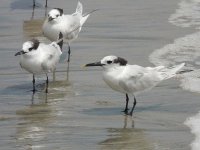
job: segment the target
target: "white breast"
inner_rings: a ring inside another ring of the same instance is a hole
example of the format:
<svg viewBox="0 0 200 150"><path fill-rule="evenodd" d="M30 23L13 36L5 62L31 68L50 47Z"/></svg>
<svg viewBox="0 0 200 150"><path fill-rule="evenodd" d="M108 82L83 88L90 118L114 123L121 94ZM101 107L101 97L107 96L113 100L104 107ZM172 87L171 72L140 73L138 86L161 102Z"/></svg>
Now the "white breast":
<svg viewBox="0 0 200 150"><path fill-rule="evenodd" d="M65 15L61 17L56 21L51 23L46 20L43 25L43 32L46 37L52 41L56 41L60 32L63 34L65 43L66 42L69 42L77 38L81 28L80 27L80 19L78 17L70 15Z"/></svg>
<svg viewBox="0 0 200 150"><path fill-rule="evenodd" d="M105 70L103 73L103 79L107 84L108 86L114 90L122 93L126 93L126 91L124 91L124 90L119 84L119 76L122 70L120 69L116 70L118 69L108 69L110 70Z"/></svg>
<svg viewBox="0 0 200 150"><path fill-rule="evenodd" d="M55 70L56 65L58 62L62 53L60 49L56 43L56 46L50 45L48 45L41 43L38 48L37 50L34 50L28 53L21 56L20 64L22 68L23 68L29 72L33 74L38 74L51 72L54 70Z"/></svg>
<svg viewBox="0 0 200 150"><path fill-rule="evenodd" d="M27 71L33 74L38 74L42 73L41 60L42 60L40 55L38 55L38 53L34 51L33 51L28 54L21 55L20 62L21 67Z"/></svg>

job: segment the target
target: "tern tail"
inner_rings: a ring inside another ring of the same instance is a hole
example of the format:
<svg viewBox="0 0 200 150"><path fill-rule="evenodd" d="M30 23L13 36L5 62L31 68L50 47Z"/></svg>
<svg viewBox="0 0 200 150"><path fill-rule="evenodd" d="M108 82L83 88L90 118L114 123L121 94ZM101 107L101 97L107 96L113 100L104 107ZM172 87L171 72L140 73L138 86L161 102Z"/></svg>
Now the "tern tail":
<svg viewBox="0 0 200 150"><path fill-rule="evenodd" d="M80 26L82 26L86 21L90 15L92 13L100 9L95 9L87 13L83 14L83 6L81 2L79 1L78 0L77 9L76 7L76 12L73 14L79 14L81 17L80 22Z"/></svg>
<svg viewBox="0 0 200 150"><path fill-rule="evenodd" d="M78 0L77 8L76 9L76 13L77 13L82 15L83 9L82 2L81 4Z"/></svg>
<svg viewBox="0 0 200 150"><path fill-rule="evenodd" d="M83 25L86 21L90 15L91 14L87 14L87 15L82 17L80 21L81 26L83 26Z"/></svg>
<svg viewBox="0 0 200 150"><path fill-rule="evenodd" d="M162 68L158 71L162 74L160 74L162 79L164 79L162 80L168 79L175 76L180 70L181 69L184 67L185 63L181 63L181 64L168 68Z"/></svg>
<svg viewBox="0 0 200 150"><path fill-rule="evenodd" d="M91 14L94 12L98 11L100 9L95 9L91 11L82 15L82 17L80 21L81 27L83 25L90 15Z"/></svg>

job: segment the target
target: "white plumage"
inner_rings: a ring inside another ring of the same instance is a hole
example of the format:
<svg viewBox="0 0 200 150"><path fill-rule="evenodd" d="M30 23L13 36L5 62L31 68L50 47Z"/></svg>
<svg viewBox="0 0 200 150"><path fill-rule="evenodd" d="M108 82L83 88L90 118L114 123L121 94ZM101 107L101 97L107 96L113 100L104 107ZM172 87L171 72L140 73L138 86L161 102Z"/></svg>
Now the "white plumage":
<svg viewBox="0 0 200 150"><path fill-rule="evenodd" d="M184 63L183 63L179 65L168 68L164 66L152 67L144 67L136 65L129 65L125 59L119 57L113 56L106 56L99 62L87 64L86 67L93 66L102 66L104 70L103 71L103 79L109 86L111 88L116 91L126 94L126 107L124 111L127 115L128 111L128 100L129 102L128 94L135 94L152 88L162 81L170 78L176 75L177 71L179 71L184 65ZM136 104L136 100L134 96L134 104L132 109L130 113L130 115L132 115L134 108Z"/></svg>
<svg viewBox="0 0 200 150"><path fill-rule="evenodd" d="M44 73L53 72L56 68L56 64L58 63L60 56L62 53L62 52L59 46L54 42L50 44L48 44L40 43L37 49L35 50L33 50L22 55L21 54L20 63L21 67L26 70L30 73L35 74L40 74ZM32 45L32 41L28 41L23 44L23 50L26 51L24 50L28 49L27 45Z"/></svg>
<svg viewBox="0 0 200 150"><path fill-rule="evenodd" d="M46 37L52 41L55 41L57 38L60 32L62 33L64 38L64 42L67 42L69 47L68 56L68 62L70 58L70 42L74 40L78 37L79 32L80 32L83 25L87 19L90 15L91 14L84 15L82 14L83 8L81 3L79 2L78 2L76 10L76 12L72 14L68 14L68 15L63 14L63 10L59 8L55 8L51 10L48 14L48 16L45 21L42 28L43 32Z"/></svg>
<svg viewBox="0 0 200 150"><path fill-rule="evenodd" d="M58 42L60 43L53 42L50 44L40 43L37 39L33 39L29 41L28 41L23 44L22 51L16 53L15 56L20 55L21 55L20 62L20 66L27 71L32 74L33 74L33 91L35 92L35 78L34 76L37 74L46 74L47 78L47 85L48 83L48 78L47 73L55 71L56 67L56 65L58 62L62 53L61 46L62 48L62 41Z"/></svg>

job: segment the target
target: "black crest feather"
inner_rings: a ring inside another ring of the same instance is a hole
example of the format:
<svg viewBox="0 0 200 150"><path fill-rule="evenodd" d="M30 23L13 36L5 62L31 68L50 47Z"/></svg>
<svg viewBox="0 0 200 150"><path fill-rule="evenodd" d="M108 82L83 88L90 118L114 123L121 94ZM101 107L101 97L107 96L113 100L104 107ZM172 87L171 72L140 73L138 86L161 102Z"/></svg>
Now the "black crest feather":
<svg viewBox="0 0 200 150"><path fill-rule="evenodd" d="M124 66L129 62L123 58L119 57L113 61L115 62L113 63L118 63L122 66Z"/></svg>
<svg viewBox="0 0 200 150"><path fill-rule="evenodd" d="M36 39L32 39L31 42L33 42L33 47L31 48L36 49L37 49L39 45L40 42Z"/></svg>
<svg viewBox="0 0 200 150"><path fill-rule="evenodd" d="M64 15L63 14L63 9L59 8L53 8L56 9L60 12L60 16Z"/></svg>

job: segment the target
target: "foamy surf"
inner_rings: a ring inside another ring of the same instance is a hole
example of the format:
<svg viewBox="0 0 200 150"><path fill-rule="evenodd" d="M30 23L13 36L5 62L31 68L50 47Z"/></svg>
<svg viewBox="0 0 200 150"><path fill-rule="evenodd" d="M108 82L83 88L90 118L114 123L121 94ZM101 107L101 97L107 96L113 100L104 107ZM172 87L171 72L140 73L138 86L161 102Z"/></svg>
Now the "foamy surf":
<svg viewBox="0 0 200 150"><path fill-rule="evenodd" d="M200 93L200 69L199 71L200 65L200 41L199 43L200 36L200 32L198 32L175 40L173 44L169 44L160 49L154 51L149 57L150 61L156 65L162 65L169 66L182 63L183 62L185 62L185 69L191 69L196 71L189 72L178 76L181 82L181 87L186 90Z"/></svg>
<svg viewBox="0 0 200 150"><path fill-rule="evenodd" d="M169 18L169 22L177 26L186 27L196 26L199 27L200 25L200 21L199 23L200 17L200 12L199 10L200 0L184 0L179 3L179 7L174 14L172 14Z"/></svg>
<svg viewBox="0 0 200 150"><path fill-rule="evenodd" d="M149 57L150 61L156 65L164 65L168 66L178 64L184 62L186 63L186 68L189 69L193 69L194 71L186 73L179 75L179 78L181 82L180 87L181 87L185 90L200 93L200 41L199 43L200 37L200 32L197 32L177 39L172 43L167 45L162 48L155 50ZM179 7L174 14L173 14L168 18L169 22L177 26L182 27L192 27L200 29L200 0L183 0L179 3ZM195 135L195 139L191 144L191 149L194 150L199 150L200 148L200 110L199 113L192 117L187 118L184 124L191 128L191 132Z"/></svg>
<svg viewBox="0 0 200 150"><path fill-rule="evenodd" d="M191 146L192 150L199 150L200 148L200 111L198 114L194 116L187 119L184 123L186 125L189 127L190 127L191 131L191 134L192 132L195 136L195 140L191 143Z"/></svg>
<svg viewBox="0 0 200 150"><path fill-rule="evenodd" d="M154 51L149 57L150 61L156 65L164 65L168 66L173 65L184 62L186 63L186 68L189 69L193 69L196 71L181 75L180 76L182 81L180 86L184 89L187 90L200 93L200 69L199 71L200 65L200 41L199 43L200 36L200 32L198 32L179 38L174 41L174 43L166 45L164 47ZM200 0L184 0L179 3L179 7L174 14L172 14L169 18L169 22L177 26L184 27L193 27L200 26L200 13L199 8L200 4Z"/></svg>

